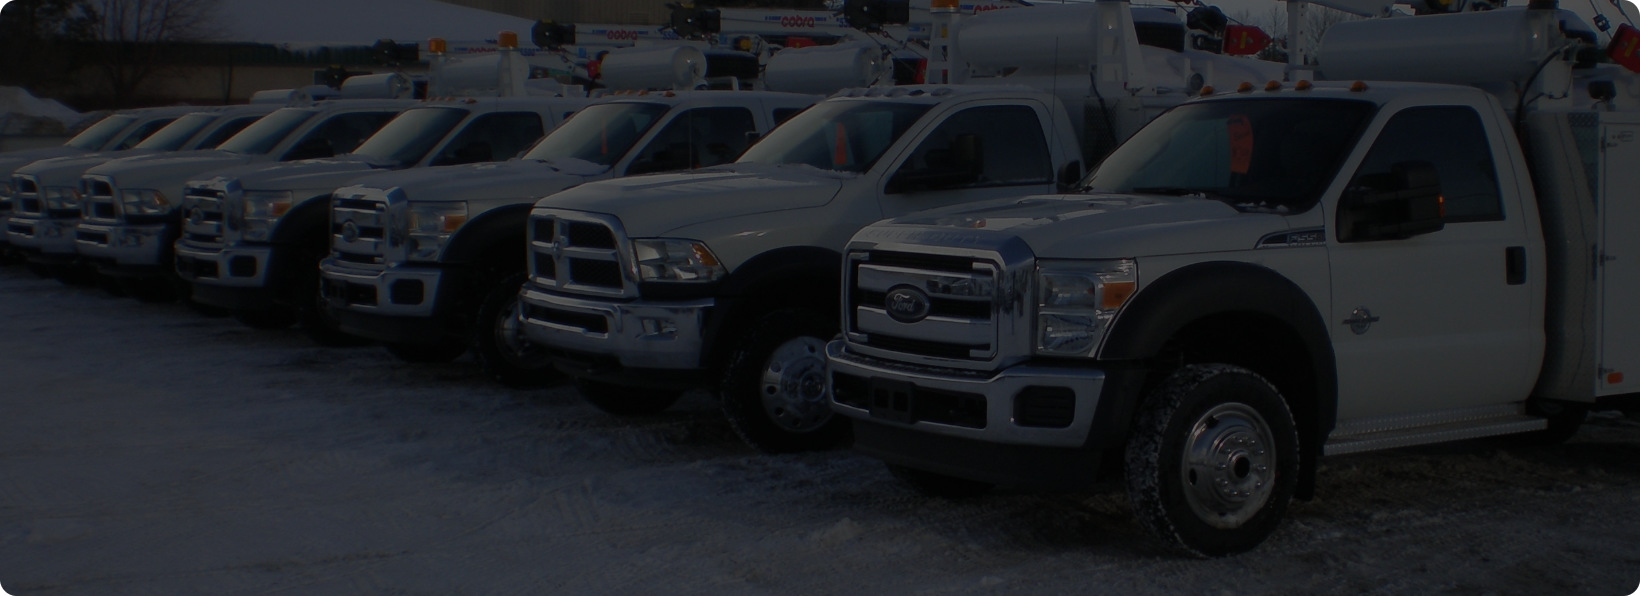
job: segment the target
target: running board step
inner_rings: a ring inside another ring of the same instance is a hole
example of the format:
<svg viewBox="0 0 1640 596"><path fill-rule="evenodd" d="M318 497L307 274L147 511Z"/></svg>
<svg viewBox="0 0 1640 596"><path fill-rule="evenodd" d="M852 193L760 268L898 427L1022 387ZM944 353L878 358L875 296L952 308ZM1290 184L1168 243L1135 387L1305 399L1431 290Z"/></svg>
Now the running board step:
<svg viewBox="0 0 1640 596"><path fill-rule="evenodd" d="M1342 423L1331 435L1324 449L1325 455L1339 455L1529 432L1547 429L1547 419L1522 414L1519 405L1490 406L1423 415L1392 417Z"/></svg>

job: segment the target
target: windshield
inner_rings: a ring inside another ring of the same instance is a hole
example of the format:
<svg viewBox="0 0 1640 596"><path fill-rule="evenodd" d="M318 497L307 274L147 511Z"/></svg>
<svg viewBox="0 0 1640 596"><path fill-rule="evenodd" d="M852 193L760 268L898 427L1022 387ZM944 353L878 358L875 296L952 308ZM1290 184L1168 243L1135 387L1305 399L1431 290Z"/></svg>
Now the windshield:
<svg viewBox="0 0 1640 596"><path fill-rule="evenodd" d="M391 161L400 166L408 166L421 160L438 141L442 139L470 113L466 110L457 108L419 108L403 112L393 119L356 149L353 154Z"/></svg>
<svg viewBox="0 0 1640 596"><path fill-rule="evenodd" d="M882 154L924 114L932 105L896 102L842 101L820 103L785 122L748 150L737 162L744 163L777 164L804 164L823 169L851 172L862 172L870 168Z"/></svg>
<svg viewBox="0 0 1640 596"><path fill-rule="evenodd" d="M135 146L137 148L173 151L180 149L187 140L217 118L217 114L197 113L183 116L155 133Z"/></svg>
<svg viewBox="0 0 1640 596"><path fill-rule="evenodd" d="M1307 210L1317 202L1375 108L1373 103L1355 100L1287 99L1279 100L1219 101L1181 105L1157 118L1114 151L1085 182L1089 191L1206 196L1241 207L1267 208L1295 212Z"/></svg>
<svg viewBox="0 0 1640 596"><path fill-rule="evenodd" d="M604 166L612 166L670 109L667 105L640 103L614 103L590 106L578 112L555 130L542 139L524 155L524 159L546 161L568 159L578 159Z"/></svg>
<svg viewBox="0 0 1640 596"><path fill-rule="evenodd" d="M68 146L88 150L97 150L105 145L120 131L136 120L136 116L128 115L114 115L103 119L80 133L64 144Z"/></svg>
<svg viewBox="0 0 1640 596"><path fill-rule="evenodd" d="M259 155L268 153L295 129L314 116L315 112L304 109L285 108L274 112L254 123L220 145L218 149L231 152L250 155Z"/></svg>

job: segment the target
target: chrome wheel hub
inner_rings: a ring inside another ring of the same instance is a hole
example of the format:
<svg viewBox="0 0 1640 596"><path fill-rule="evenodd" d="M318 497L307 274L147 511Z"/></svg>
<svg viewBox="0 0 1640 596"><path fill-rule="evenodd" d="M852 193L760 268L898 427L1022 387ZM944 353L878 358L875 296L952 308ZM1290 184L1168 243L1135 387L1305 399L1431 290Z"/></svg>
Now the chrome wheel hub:
<svg viewBox="0 0 1640 596"><path fill-rule="evenodd" d="M832 414L826 398L825 381L824 341L818 338L805 336L792 339L782 344L773 351L764 366L759 385L760 396L765 410L778 427L790 432L807 432L817 429L830 419Z"/></svg>
<svg viewBox="0 0 1640 596"><path fill-rule="evenodd" d="M1222 529L1238 528L1252 518L1270 498L1274 490L1277 465L1272 433L1264 419L1252 407L1238 403L1226 403L1212 408L1193 423L1183 451L1180 472L1185 497L1195 515L1208 525Z"/></svg>

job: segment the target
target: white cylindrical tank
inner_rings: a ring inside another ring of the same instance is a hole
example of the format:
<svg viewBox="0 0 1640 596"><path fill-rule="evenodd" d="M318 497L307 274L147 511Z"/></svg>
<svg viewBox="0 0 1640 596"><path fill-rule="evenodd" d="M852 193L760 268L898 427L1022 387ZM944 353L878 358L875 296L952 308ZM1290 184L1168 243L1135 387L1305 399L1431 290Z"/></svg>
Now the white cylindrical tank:
<svg viewBox="0 0 1640 596"><path fill-rule="evenodd" d="M1520 81L1530 77L1542 61L1566 41L1559 31L1555 10L1507 10L1364 20L1334 24L1325 34L1317 55L1319 78L1331 80L1375 80L1420 82L1470 83Z"/></svg>
<svg viewBox="0 0 1640 596"><path fill-rule="evenodd" d="M617 49L611 52L604 58L601 67L601 82L610 89L624 90L689 89L705 79L706 57L700 49L689 46L652 46Z"/></svg>
<svg viewBox="0 0 1640 596"><path fill-rule="evenodd" d="M296 89L270 89L254 92L249 99L249 103L254 104L282 104L289 103L296 92Z"/></svg>
<svg viewBox="0 0 1640 596"><path fill-rule="evenodd" d="M997 10L963 20L956 37L959 54L977 70L1016 68L1039 71L1055 69L1056 61L1060 69L1085 69L1095 53L1094 34L1096 15L1094 4L1058 5L1040 5L1022 10Z"/></svg>
<svg viewBox="0 0 1640 596"><path fill-rule="evenodd" d="M764 76L766 88L773 91L814 94L828 94L841 89L872 86L883 73L881 49L870 43L844 43L834 45L782 50L771 57L766 65Z"/></svg>
<svg viewBox="0 0 1640 596"><path fill-rule="evenodd" d="M408 97L411 89L411 83L402 75L395 73L384 73L349 77L341 84L341 97L351 99L392 99Z"/></svg>
<svg viewBox="0 0 1640 596"><path fill-rule="evenodd" d="M441 78L439 95L467 95L492 93L499 88L499 67L500 58L498 54L485 54L474 56L467 56L447 62L440 67L439 74Z"/></svg>

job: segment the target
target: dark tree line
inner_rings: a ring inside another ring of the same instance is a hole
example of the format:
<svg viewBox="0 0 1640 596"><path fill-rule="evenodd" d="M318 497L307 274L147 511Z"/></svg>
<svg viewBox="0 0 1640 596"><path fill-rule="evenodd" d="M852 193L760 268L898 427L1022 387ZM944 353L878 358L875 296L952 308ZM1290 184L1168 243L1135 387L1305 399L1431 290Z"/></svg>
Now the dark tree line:
<svg viewBox="0 0 1640 596"><path fill-rule="evenodd" d="M111 107L131 105L140 95L143 86L168 66L160 59L166 44L201 39L212 16L217 0L17 0L6 4L0 15L0 84L20 86L31 89L62 89L80 82L75 79L94 76Z"/></svg>

